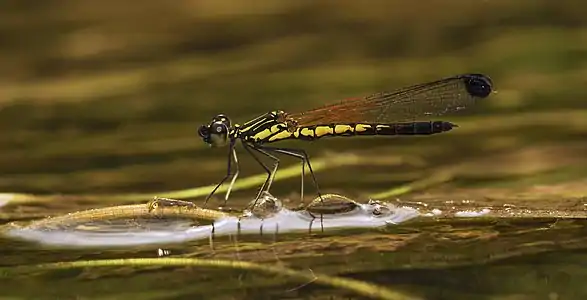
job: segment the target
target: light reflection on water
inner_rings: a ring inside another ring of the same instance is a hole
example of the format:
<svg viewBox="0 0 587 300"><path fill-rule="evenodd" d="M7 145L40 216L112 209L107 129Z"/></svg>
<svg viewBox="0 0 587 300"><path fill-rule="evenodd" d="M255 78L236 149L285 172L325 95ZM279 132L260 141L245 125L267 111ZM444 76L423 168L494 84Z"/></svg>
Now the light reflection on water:
<svg viewBox="0 0 587 300"><path fill-rule="evenodd" d="M252 214L241 217L231 216L224 217L208 224L196 224L191 220L176 218L135 219L131 222L127 219L120 219L96 221L57 227L24 227L12 224L6 231L6 235L15 238L33 241L48 245L77 247L90 246L113 247L154 244L180 243L184 242L209 239L215 236L238 234L277 234L329 230L348 228L375 228L402 223L420 216L419 210L409 207L377 202L371 202L367 204L359 204L356 209L347 212L314 216L306 211L294 211L283 208L268 217L262 218Z"/></svg>

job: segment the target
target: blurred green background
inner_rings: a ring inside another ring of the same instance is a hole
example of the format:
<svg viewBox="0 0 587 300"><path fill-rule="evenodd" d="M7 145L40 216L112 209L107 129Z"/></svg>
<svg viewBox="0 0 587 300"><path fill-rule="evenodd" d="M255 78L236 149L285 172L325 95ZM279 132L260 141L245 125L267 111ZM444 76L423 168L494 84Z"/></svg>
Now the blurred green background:
<svg viewBox="0 0 587 300"><path fill-rule="evenodd" d="M198 138L196 129L218 113L228 114L235 122L242 122L270 110L300 111L344 98L366 95L462 73L477 72L491 76L498 92L466 113L443 118L461 125L450 133L427 137L327 139L312 143L295 141L280 143L289 147L304 147L314 160L352 152L361 163L326 169L317 174L323 192L340 192L350 195L373 194L443 174L450 173L427 191L440 194L479 191L483 194L499 193L541 195L582 195L586 171L587 129L587 21L581 1L521 0L470 1L466 0L424 1L289 1L259 0L243 2L223 0L142 1L139 6L135 2L74 0L16 1L5 0L0 8L0 191L44 194L69 193L156 193L217 183L225 173L226 150L210 149ZM295 197L299 189L299 177L275 183L272 190L277 197ZM241 149L242 177L263 172ZM238 191L235 195L250 199L257 190ZM298 162L284 157L283 167ZM313 195L308 183L308 198Z"/></svg>

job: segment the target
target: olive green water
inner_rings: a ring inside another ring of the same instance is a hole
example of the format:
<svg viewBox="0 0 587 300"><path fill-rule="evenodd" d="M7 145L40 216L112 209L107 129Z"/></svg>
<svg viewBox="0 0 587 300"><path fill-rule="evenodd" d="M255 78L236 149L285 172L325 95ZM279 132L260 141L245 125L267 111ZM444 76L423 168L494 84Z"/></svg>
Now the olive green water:
<svg viewBox="0 0 587 300"><path fill-rule="evenodd" d="M526 207L554 212L550 217L515 219L504 218L420 220L380 229L301 234L226 236L210 241L126 248L58 249L5 238L0 239L0 299L358 299L369 296L405 299L586 299L587 223L565 211L583 211L587 193L587 26L580 1L519 0L406 2L402 1L372 1L368 5L353 1L290 2L261 0L250 4L227 1L143 1L141 5L111 1L75 1L53 0L40 2L4 1L0 10L0 182L0 222L26 221L92 208L147 202L154 196L185 198L201 204L207 191L224 176L227 151L209 148L197 137L196 128L221 111L240 123L269 110L299 111L343 98L363 95L462 73L477 72L491 75L498 92L473 109L445 119L461 126L448 133L430 137L325 139L315 142L282 142L283 147L303 147L310 153L322 191L339 193L364 202L370 197L380 200L428 203L441 206L455 204ZM241 209L256 193L262 169L239 148L242 181L228 204ZM283 157L281 173L270 192L290 206L297 206L299 197L298 161ZM57 265L21 269L17 266L110 259L158 258L158 249L170 251L166 258L193 259L170 261L164 266L153 261L117 261L116 267ZM309 176L306 180L306 201L315 197ZM355 279L354 283L333 284L329 279L341 277ZM224 193L219 193L212 205L220 205ZM372 284L352 289L357 281ZM276 266L282 269L267 271L262 266ZM230 267L215 260L236 262ZM237 262L258 263L254 268Z"/></svg>

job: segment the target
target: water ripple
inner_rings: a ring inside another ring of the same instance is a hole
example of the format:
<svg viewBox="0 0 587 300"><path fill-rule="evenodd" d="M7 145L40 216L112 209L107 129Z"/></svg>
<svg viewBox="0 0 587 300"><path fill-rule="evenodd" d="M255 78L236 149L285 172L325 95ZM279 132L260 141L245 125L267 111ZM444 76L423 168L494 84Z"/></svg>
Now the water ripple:
<svg viewBox="0 0 587 300"><path fill-rule="evenodd" d="M81 247L95 246L106 247L113 247L154 244L180 243L190 241L209 239L215 236L235 234L267 234L301 232L307 232L313 230L331 230L347 228L376 228L401 223L420 216L419 212L415 208L398 206L391 204L379 202L370 202L366 204L357 204L357 208L348 212L314 216L307 211L294 211L283 208L268 217L262 218L252 214L240 217L227 215L205 225L194 225L193 221L180 218L135 219L132 223L127 219L100 220L78 224L67 224L56 227L47 222L47 226L22 226L11 224L5 229L5 234L10 237L56 246Z"/></svg>

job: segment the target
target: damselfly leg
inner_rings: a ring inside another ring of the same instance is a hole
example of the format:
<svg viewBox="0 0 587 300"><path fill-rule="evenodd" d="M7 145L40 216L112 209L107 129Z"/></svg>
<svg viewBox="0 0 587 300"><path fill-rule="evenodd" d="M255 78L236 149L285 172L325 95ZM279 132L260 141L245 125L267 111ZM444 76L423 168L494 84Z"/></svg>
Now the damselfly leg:
<svg viewBox="0 0 587 300"><path fill-rule="evenodd" d="M261 153L266 155L274 160L274 168L268 177L265 183L262 188L261 193L269 190L274 179L277 169L279 162L278 158L266 152L270 152L277 153L290 156L301 160L302 164L301 180L300 201L300 205L303 205L304 186L305 166L307 164L312 177L312 180L317 192L318 196L322 201L322 196L320 191L319 186L306 151L299 149L292 149L284 148L270 147L255 145L256 146L251 146L251 148ZM259 198L258 196L254 204L255 206ZM321 225L322 223L322 214L321 216Z"/></svg>
<svg viewBox="0 0 587 300"><path fill-rule="evenodd" d="M275 174L277 170L279 163L279 159L272 155L251 145L249 145L243 142L243 146L252 157L256 160L259 165L261 165L266 172L268 176L267 178L261 187L257 195L254 200L253 207L257 205L257 201L259 200L261 196L264 191L268 191L270 187L268 186L272 182L272 178ZM253 152L253 150L265 156L270 158L273 162L273 169L271 169L264 164Z"/></svg>
<svg viewBox="0 0 587 300"><path fill-rule="evenodd" d="M253 204L254 208L257 204L259 199L264 192L268 192L272 184L276 174L280 161L276 156L270 154L269 152L277 153L286 155L300 159L302 165L300 199L300 205L303 205L304 197L304 188L305 166L307 164L311 174L314 185L316 188L318 196L322 201L322 196L316 178L306 151L299 149L278 148L255 145L250 145L243 142L243 146L260 165L264 168L268 175L267 179L262 186ZM272 160L274 166L272 170L268 167L254 154L252 150L262 154ZM321 219L322 221L322 214Z"/></svg>
<svg viewBox="0 0 587 300"><path fill-rule="evenodd" d="M301 182L301 186L300 195L301 201L303 204L304 190L305 164L307 165L311 175L313 183L316 189L318 195L322 200L322 197L318 183L315 174L313 170L308 156L306 151L301 149L283 148L260 146L259 148L269 151L286 155L300 159L302 164Z"/></svg>
<svg viewBox="0 0 587 300"><path fill-rule="evenodd" d="M240 168L238 159L235 148L235 142L236 141L232 140L229 145L227 169L227 173L223 178L211 192L206 198L203 205L205 208L209 200L215 193L218 189L228 178L232 176L231 182L226 192L224 203L225 206L227 202L234 184L240 172ZM232 173L233 163L234 159L234 166L235 170L234 174Z"/></svg>
<svg viewBox="0 0 587 300"><path fill-rule="evenodd" d="M301 180L300 201L300 205L303 206L304 202L304 187L305 165L307 164L311 175L313 183L316 189L318 195L321 202L323 202L323 198L316 178L306 151L301 149L281 148L272 147L260 146L260 148L277 153L279 153L300 159L302 164ZM321 213L320 218L322 231L323 229L323 216Z"/></svg>

